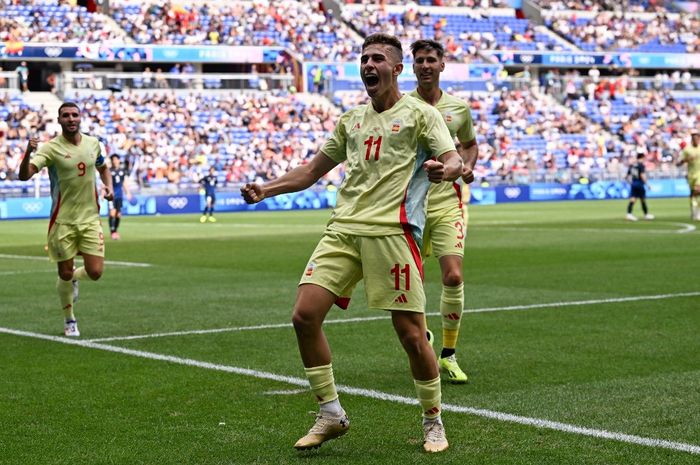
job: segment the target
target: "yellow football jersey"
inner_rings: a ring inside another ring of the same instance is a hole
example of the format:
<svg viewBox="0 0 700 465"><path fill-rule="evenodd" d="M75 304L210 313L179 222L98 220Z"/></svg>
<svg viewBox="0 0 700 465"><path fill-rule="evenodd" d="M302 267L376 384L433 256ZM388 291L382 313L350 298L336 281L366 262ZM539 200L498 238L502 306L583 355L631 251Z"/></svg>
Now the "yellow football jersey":
<svg viewBox="0 0 700 465"><path fill-rule="evenodd" d="M74 224L88 223L99 219L99 203L96 189L95 168L103 165L105 161L97 138L83 134L79 146L67 141L61 134L39 148L30 161L37 169L48 168L51 185L52 205L51 223Z"/></svg>
<svg viewBox="0 0 700 465"><path fill-rule="evenodd" d="M470 109L467 103L460 99L450 95L443 91L440 99L435 106L435 107L442 115L453 139L456 137L460 141L469 141L475 139L475 133ZM428 198L428 214L447 208L454 208L455 204L461 205L461 193L460 186L457 182L453 183L444 182L439 184L435 184L430 187ZM410 95L421 100L423 99L415 89Z"/></svg>
<svg viewBox="0 0 700 465"><path fill-rule="evenodd" d="M409 226L415 238L420 240L425 223L425 197L430 184L422 165L428 159L440 156L455 149L454 142L442 117L436 109L426 103L405 94L393 107L380 113L376 112L371 103L359 106L342 115L331 137L320 150L327 156L338 163L345 162L346 176L338 191L337 203L328 225L329 229L351 234L370 236L402 234L405 225Z"/></svg>
<svg viewBox="0 0 700 465"><path fill-rule="evenodd" d="M700 146L695 147L689 144L681 153L682 160L687 162L688 166L688 178L699 179L700 177Z"/></svg>

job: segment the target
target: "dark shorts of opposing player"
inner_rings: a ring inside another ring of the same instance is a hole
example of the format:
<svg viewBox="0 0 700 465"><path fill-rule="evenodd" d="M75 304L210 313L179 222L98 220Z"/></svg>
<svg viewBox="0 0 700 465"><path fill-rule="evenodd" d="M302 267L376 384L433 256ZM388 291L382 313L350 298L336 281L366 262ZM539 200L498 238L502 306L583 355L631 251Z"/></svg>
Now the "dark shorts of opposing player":
<svg viewBox="0 0 700 465"><path fill-rule="evenodd" d="M48 234L47 241L48 252L50 260L54 262L60 262L72 259L81 252L81 254L104 257L105 246L101 222L97 221L92 223L80 224L66 224L54 223L51 227Z"/></svg>
<svg viewBox="0 0 700 465"><path fill-rule="evenodd" d="M111 201L110 201L108 206L110 210L114 210L118 213L120 213L122 209L123 205L123 198L121 197L116 197Z"/></svg>
<svg viewBox="0 0 700 465"><path fill-rule="evenodd" d="M215 203L216 198L215 194L211 193L213 194L207 194L205 197L205 201L207 205L212 205L212 207Z"/></svg>
<svg viewBox="0 0 700 465"><path fill-rule="evenodd" d="M633 198L645 199L646 195L645 188L643 184L632 184L630 194L630 198L635 197Z"/></svg>
<svg viewBox="0 0 700 465"><path fill-rule="evenodd" d="M326 289L336 296L349 297L356 284L363 278L369 308L385 310L399 310L423 313L425 308L425 297L422 281L422 265L418 246L410 235L402 234L386 236L359 236L327 230L314 251L299 284L315 284Z"/></svg>

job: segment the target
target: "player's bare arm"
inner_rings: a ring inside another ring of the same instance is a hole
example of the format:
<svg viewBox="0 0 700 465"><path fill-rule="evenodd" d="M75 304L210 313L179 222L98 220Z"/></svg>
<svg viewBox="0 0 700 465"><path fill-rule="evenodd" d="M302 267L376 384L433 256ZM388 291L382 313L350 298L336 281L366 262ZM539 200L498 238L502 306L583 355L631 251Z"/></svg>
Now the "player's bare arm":
<svg viewBox="0 0 700 465"><path fill-rule="evenodd" d="M439 160L429 160L424 163L423 167L427 174L430 182L437 183L444 181L453 181L463 174L463 162L461 157L455 149L446 153L437 158Z"/></svg>
<svg viewBox="0 0 700 465"><path fill-rule="evenodd" d="M102 197L106 200L110 201L113 200L113 191L112 180L111 175L108 168L106 164L105 164L97 168L102 182L103 183L102 190Z"/></svg>
<svg viewBox="0 0 700 465"><path fill-rule="evenodd" d="M475 138L469 141L460 141L459 144L458 151L464 163L464 167L462 175L462 179L467 184L471 184L474 180L473 170L478 159L478 145Z"/></svg>
<svg viewBox="0 0 700 465"><path fill-rule="evenodd" d="M298 167L290 171L279 178L262 185L254 183L249 183L241 188L241 192L245 201L249 204L257 203L261 201L265 198L287 193L295 192L303 190L311 186L338 164L320 151L309 163Z"/></svg>
<svg viewBox="0 0 700 465"><path fill-rule="evenodd" d="M37 150L38 144L38 138L32 137L28 142L25 152L24 156L20 165L19 174L19 179L23 181L29 180L30 178L38 172L38 170L36 166L30 163L31 155L33 152Z"/></svg>

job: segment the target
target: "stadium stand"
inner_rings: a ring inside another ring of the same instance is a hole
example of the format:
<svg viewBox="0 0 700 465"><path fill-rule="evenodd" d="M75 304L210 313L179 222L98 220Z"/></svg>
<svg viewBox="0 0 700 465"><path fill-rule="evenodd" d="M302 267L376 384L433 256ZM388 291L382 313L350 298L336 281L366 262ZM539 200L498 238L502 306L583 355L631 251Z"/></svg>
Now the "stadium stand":
<svg viewBox="0 0 700 465"><path fill-rule="evenodd" d="M631 17L618 12L599 12L590 18L562 13L546 13L547 23L553 30L569 40L582 50L589 51L647 52L664 53L694 53L700 50L700 37L697 33L700 28L700 19L694 16L683 14L670 16L658 15L651 18Z"/></svg>
<svg viewBox="0 0 700 465"><path fill-rule="evenodd" d="M536 0L536 3L542 8L550 10L561 10L592 11L597 12L623 10L627 12L650 12L661 13L668 12L672 5L668 2L660 0L630 0L623 3L618 0Z"/></svg>
<svg viewBox="0 0 700 465"><path fill-rule="evenodd" d="M354 59L357 55L359 37L346 25L318 8L318 3L309 0L297 1L275 1L268 2L213 2L195 5L188 5L166 1L156 1L136 4L126 1L116 4L113 15L118 24L133 37L135 41L142 44L209 45L262 45L287 47L302 54L306 60L315 59L336 61Z"/></svg>
<svg viewBox="0 0 700 465"><path fill-rule="evenodd" d="M83 131L105 140L110 154L117 154L128 161L134 179L140 187L153 187L171 184L187 187L198 182L210 166L216 166L222 184L271 179L305 162L330 135L339 114L334 107L320 100L281 93L230 93L224 94L147 92L149 93L87 94L71 98L82 107L86 116L82 126ZM26 108L19 98L9 99L4 111L14 115L9 126L26 127L8 132L9 147L4 150L7 168L3 176L12 178L26 141L29 127L40 129L43 114ZM339 173L334 171L325 180L338 182ZM43 138L48 139L53 131L46 131ZM48 178L44 175L41 182L46 185Z"/></svg>
<svg viewBox="0 0 700 465"><path fill-rule="evenodd" d="M652 70L641 76L605 66L578 70L521 66L509 69L489 61L489 53L508 49L524 52L628 50L682 54L698 50L698 17L665 11L657 16L646 14L663 9L661 1L630 1L626 16L614 12L613 1L537 1L550 27L572 42L571 46L531 20L519 18L500 0L383 2L381 6L344 1L340 19L320 8L317 1L278 2L211 1L186 4L156 0L140 4L124 1L114 3L111 17L50 0L29 2L1 0L0 33L5 40L106 42L120 40L159 45L265 45L285 47L300 57L299 71L274 83L253 66L240 68L238 81L227 82L220 70L204 72L168 63L142 63L138 71L79 72L63 69L60 98L75 99L85 110L84 131L102 137L110 151L124 157L139 188L192 189L210 165L217 167L222 185L270 179L306 161L329 135L341 112L366 100L359 77L334 80L348 62L355 62L363 36L378 30L398 35L406 45L418 38L434 38L446 44L449 62L464 66L468 73L443 80L445 89L468 100L472 107L481 155L475 174L482 179L506 182L536 180L564 182L582 177L623 178L628 158L645 152L650 173L671 173L673 160L690 129L699 127L700 80L688 69ZM0 192L24 194L33 187L16 181L16 170L29 133L39 133L46 140L60 130L53 116L16 90L16 73L0 72L0 144ZM291 83L303 73L315 94L297 94ZM341 170L331 173L323 182L341 182ZM405 92L415 86L413 79L403 78L400 86ZM39 178L38 187L49 185L45 176ZM14 69L16 62L4 63L6 69ZM341 68L323 68L333 62ZM327 80L314 83L315 75Z"/></svg>
<svg viewBox="0 0 700 465"><path fill-rule="evenodd" d="M514 16L491 15L488 11L465 10L459 13L452 12L444 13L436 9L422 10L417 7L385 8L374 6L364 6L360 8L346 8L343 13L343 19L358 29L364 36L380 30L395 35L408 44L420 38L430 38L444 43L448 60L459 62L479 62L483 61L478 53L486 50L550 50L562 51L571 49L547 32L538 28L527 19L520 19ZM406 58L411 58L408 50Z"/></svg>
<svg viewBox="0 0 700 465"><path fill-rule="evenodd" d="M124 43L130 41L127 35L107 16L97 13L90 13L85 7L68 5L63 2L49 1L16 2L11 0L0 0L0 42L12 41L16 42L69 43Z"/></svg>

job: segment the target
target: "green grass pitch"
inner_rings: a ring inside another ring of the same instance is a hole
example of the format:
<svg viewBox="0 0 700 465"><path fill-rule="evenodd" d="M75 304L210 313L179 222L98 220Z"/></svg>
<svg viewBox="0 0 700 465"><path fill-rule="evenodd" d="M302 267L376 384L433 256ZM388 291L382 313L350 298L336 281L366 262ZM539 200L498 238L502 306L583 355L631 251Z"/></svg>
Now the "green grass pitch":
<svg viewBox="0 0 700 465"><path fill-rule="evenodd" d="M535 203L470 207L470 225L465 258L466 306L457 354L471 381L465 386L443 385L444 419L451 448L433 457L421 452L420 418L408 365L386 313L366 309L363 287L357 288L350 310L332 309L326 331L333 351L336 380L342 386L341 401L351 417L351 432L316 451L297 453L291 446L312 425L315 403L303 385L304 374L289 321L297 282L329 216L329 211L220 214L216 224L200 224L197 216L124 217L119 241L107 241L107 267L101 282L83 282L76 310L82 335L77 344L64 343L53 265L42 258L47 221L2 221L0 230L0 465L204 464L592 464L679 465L700 463L700 232L690 220L687 199L651 199L655 221L624 222L625 201ZM439 269L434 258L425 265L429 320L439 343Z"/></svg>

